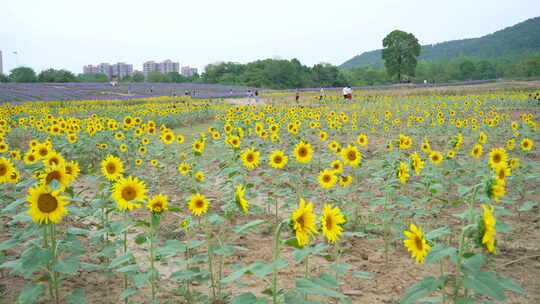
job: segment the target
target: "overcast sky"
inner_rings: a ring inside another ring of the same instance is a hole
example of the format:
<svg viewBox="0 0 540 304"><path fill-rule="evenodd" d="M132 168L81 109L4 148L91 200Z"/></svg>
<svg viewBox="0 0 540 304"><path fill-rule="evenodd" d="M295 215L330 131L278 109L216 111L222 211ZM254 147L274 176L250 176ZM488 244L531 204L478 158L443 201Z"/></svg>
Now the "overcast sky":
<svg viewBox="0 0 540 304"><path fill-rule="evenodd" d="M278 57L286 59L296 58L308 65L325 62L338 65L358 54L381 47L384 36L394 29L412 32L423 45L456 39L478 37L540 15L540 0L486 1L482 0L424 1L383 0L319 1L274 0L270 1L229 1L132 0L128 1L114 0L0 0L0 49L3 53L4 73L19 65L29 66L38 71L51 67L67 69L80 74L84 64L127 62L134 65L134 69L141 70L143 61L168 59L202 69L206 64L221 61L249 62L254 60Z"/></svg>

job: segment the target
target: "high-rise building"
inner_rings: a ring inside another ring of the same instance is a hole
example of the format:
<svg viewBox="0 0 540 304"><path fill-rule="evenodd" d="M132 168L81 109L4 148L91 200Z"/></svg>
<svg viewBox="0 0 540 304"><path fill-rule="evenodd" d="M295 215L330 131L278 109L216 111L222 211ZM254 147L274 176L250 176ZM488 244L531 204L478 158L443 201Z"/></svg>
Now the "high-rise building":
<svg viewBox="0 0 540 304"><path fill-rule="evenodd" d="M113 77L119 79L129 76L133 74L133 65L119 62L120 63L113 64L105 63L101 63L95 66L91 65L87 65L83 67L83 74L94 74L101 73L107 75L108 78L112 79Z"/></svg>
<svg viewBox="0 0 540 304"><path fill-rule="evenodd" d="M180 67L178 62L174 62L168 59L162 62L148 61L144 63L143 64L143 72L146 76L150 72L166 73L175 72L179 73L180 71Z"/></svg>
<svg viewBox="0 0 540 304"><path fill-rule="evenodd" d="M189 66L185 66L181 68L181 73L183 76L190 77L197 73L199 73L198 72L197 68L193 68Z"/></svg>
<svg viewBox="0 0 540 304"><path fill-rule="evenodd" d="M3 74L3 66L2 55L2 51L0 51L0 74Z"/></svg>

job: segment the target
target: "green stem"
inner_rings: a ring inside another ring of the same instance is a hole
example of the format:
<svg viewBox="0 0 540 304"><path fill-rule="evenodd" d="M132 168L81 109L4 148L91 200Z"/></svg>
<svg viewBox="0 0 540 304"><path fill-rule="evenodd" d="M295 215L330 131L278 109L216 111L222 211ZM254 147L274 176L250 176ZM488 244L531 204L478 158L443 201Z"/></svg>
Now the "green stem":
<svg viewBox="0 0 540 304"><path fill-rule="evenodd" d="M127 229L126 229L123 234L123 252L124 254L127 253ZM124 290L128 288L128 279L127 274L124 274ZM127 221L128 215L127 211L124 211L124 220ZM124 300L124 303L126 304L128 303L128 299L127 296Z"/></svg>
<svg viewBox="0 0 540 304"><path fill-rule="evenodd" d="M309 279L309 256L308 254L305 258L305 262L304 277L305 279ZM308 295L307 291L304 295L304 300L307 301L308 299Z"/></svg>
<svg viewBox="0 0 540 304"><path fill-rule="evenodd" d="M53 259L53 264L57 259L57 252L56 247L57 249L56 238L56 233L55 224L50 224L51 230L51 243ZM57 272L53 270L52 273L52 279L54 287L54 291L55 297L54 296L55 302L57 304L59 304L59 295L58 280L58 276Z"/></svg>
<svg viewBox="0 0 540 304"><path fill-rule="evenodd" d="M275 264L279 257L280 253L280 238L281 230L285 222L286 221L281 221L277 226L275 230L275 238L273 262L274 264L272 278L272 290L273 304L277 304L277 292L278 294L277 277L278 273L277 272L277 267L275 267Z"/></svg>
<svg viewBox="0 0 540 304"><path fill-rule="evenodd" d="M48 261L46 267L48 272L51 277L51 279L48 284L50 297L54 300L54 293L52 281L52 276L53 278L52 272L51 261ZM48 240L49 236L49 233L48 226L43 226L43 245L45 249L49 248Z"/></svg>
<svg viewBox="0 0 540 304"><path fill-rule="evenodd" d="M456 266L456 273L454 291L454 301L458 298L458 294L460 286L460 268L463 252L465 240L465 234L468 228L468 226L467 226L462 229L460 236L459 244L458 248Z"/></svg>
<svg viewBox="0 0 540 304"><path fill-rule="evenodd" d="M151 224L150 253L151 276L150 278L152 298L153 303L158 303L156 302L157 298L156 281L156 276L157 272L155 266L155 245L156 231L157 227L155 226L159 226L159 215L157 215L151 214L152 218L157 216L157 220L152 219Z"/></svg>
<svg viewBox="0 0 540 304"><path fill-rule="evenodd" d="M211 248L210 236L211 236L210 226L208 222L208 221L207 217L205 221L207 232L207 237L209 241L208 244L208 255L209 273L211 282L212 298L212 299L216 299L215 280L213 269L213 254Z"/></svg>

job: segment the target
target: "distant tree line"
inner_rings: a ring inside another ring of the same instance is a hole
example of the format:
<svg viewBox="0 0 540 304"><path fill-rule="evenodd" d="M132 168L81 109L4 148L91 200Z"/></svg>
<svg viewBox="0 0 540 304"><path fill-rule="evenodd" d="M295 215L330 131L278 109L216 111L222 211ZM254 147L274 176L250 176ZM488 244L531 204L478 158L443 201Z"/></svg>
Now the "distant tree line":
<svg viewBox="0 0 540 304"><path fill-rule="evenodd" d="M337 87L346 85L357 86L387 84L396 82L396 78L390 76L385 67L358 67L345 70L341 70L330 64L322 63L309 67L300 63L297 59L288 60L276 59L264 59L244 64L229 62L212 64L208 65L200 76L196 74L191 77L186 77L178 73L171 73L163 74L150 72L146 78L140 72L119 81L142 82L185 82L208 83L231 85L242 85L278 89L310 87ZM522 56L506 57L488 60L462 56L450 59L426 60L419 60L413 73L409 73L402 78L414 82L445 82L501 78L526 77L540 77L540 52ZM110 81L105 74L81 74L77 75L65 70L48 69L37 74L29 67L20 67L12 70L8 76L0 74L0 82L105 82Z"/></svg>

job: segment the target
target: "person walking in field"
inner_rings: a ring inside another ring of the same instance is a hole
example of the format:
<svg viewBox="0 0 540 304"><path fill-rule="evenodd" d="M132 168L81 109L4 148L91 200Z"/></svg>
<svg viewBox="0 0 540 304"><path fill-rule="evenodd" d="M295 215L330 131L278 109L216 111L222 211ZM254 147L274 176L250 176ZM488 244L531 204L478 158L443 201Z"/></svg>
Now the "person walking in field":
<svg viewBox="0 0 540 304"><path fill-rule="evenodd" d="M325 95L324 88L321 87L320 90L319 100L322 101Z"/></svg>
<svg viewBox="0 0 540 304"><path fill-rule="evenodd" d="M259 101L259 94L258 90L255 90L254 94L255 96L255 102L258 103Z"/></svg>
<svg viewBox="0 0 540 304"><path fill-rule="evenodd" d="M352 94L353 92L351 87L349 86L347 86L347 93L346 100L347 98L350 102L352 99Z"/></svg>
<svg viewBox="0 0 540 304"><path fill-rule="evenodd" d="M342 94L345 101L347 98L348 91L346 86L342 89Z"/></svg>
<svg viewBox="0 0 540 304"><path fill-rule="evenodd" d="M299 103L300 93L298 87L295 92L295 100L297 104Z"/></svg>

